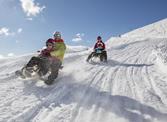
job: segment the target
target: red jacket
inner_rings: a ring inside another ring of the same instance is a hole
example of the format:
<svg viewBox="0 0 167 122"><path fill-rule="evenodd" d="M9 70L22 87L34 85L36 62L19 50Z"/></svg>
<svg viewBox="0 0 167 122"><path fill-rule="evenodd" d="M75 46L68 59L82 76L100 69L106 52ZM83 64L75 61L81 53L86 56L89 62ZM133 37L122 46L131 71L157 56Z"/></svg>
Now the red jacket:
<svg viewBox="0 0 167 122"><path fill-rule="evenodd" d="M40 56L46 57L50 57L50 55L51 57L50 52L54 50L43 49L45 50L42 50Z"/></svg>
<svg viewBox="0 0 167 122"><path fill-rule="evenodd" d="M59 40L54 39L54 42L64 42L64 40L62 39L57 39Z"/></svg>
<svg viewBox="0 0 167 122"><path fill-rule="evenodd" d="M105 44L101 41L97 41L94 47L94 49L99 48L105 49Z"/></svg>

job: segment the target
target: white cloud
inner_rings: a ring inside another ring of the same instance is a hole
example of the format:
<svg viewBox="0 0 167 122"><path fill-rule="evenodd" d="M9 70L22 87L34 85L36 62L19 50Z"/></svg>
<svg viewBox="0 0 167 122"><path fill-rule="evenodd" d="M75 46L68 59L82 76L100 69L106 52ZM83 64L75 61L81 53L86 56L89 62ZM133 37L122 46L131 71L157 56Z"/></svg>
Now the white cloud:
<svg viewBox="0 0 167 122"><path fill-rule="evenodd" d="M45 7L46 6L41 6L40 8L39 3L35 3L34 0L20 0L23 11L25 12L28 17L31 16L35 16L41 12L42 12Z"/></svg>
<svg viewBox="0 0 167 122"><path fill-rule="evenodd" d="M1 28L0 29L0 37L1 35L4 36L14 35L14 33L13 32L9 32L9 28L3 27Z"/></svg>
<svg viewBox="0 0 167 122"><path fill-rule="evenodd" d="M14 53L10 53L6 56L11 57L15 56Z"/></svg>
<svg viewBox="0 0 167 122"><path fill-rule="evenodd" d="M22 32L23 30L24 29L20 28L16 31L18 32L11 32L9 28L5 27L1 27L3 28L0 28L0 36L13 36L18 33L18 34Z"/></svg>
<svg viewBox="0 0 167 122"><path fill-rule="evenodd" d="M83 40L82 37L83 39L84 34L83 33L79 33L77 34L76 34L74 38L71 40L74 42L79 42Z"/></svg>
<svg viewBox="0 0 167 122"><path fill-rule="evenodd" d="M21 28L20 27L17 31L17 33L21 33L23 29Z"/></svg>

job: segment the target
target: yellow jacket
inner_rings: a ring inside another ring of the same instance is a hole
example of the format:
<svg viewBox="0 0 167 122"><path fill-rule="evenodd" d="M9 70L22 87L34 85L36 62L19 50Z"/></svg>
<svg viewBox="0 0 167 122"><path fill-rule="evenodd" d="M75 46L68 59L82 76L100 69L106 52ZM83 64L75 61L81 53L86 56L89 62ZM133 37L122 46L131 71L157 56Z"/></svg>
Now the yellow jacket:
<svg viewBox="0 0 167 122"><path fill-rule="evenodd" d="M54 48L52 52L50 54L51 56L59 59L60 61L61 59L61 63L63 61L66 48L66 46L63 40L61 39L59 40L55 40Z"/></svg>

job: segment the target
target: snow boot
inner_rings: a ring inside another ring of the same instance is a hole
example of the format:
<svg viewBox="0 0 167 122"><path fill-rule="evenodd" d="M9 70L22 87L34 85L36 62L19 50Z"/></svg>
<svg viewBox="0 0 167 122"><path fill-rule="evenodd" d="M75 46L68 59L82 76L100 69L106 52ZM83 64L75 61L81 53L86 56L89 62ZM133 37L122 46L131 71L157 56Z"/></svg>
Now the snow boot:
<svg viewBox="0 0 167 122"><path fill-rule="evenodd" d="M56 73L52 74L49 75L47 80L44 82L48 85L54 84L53 83L57 77L58 75L58 70Z"/></svg>

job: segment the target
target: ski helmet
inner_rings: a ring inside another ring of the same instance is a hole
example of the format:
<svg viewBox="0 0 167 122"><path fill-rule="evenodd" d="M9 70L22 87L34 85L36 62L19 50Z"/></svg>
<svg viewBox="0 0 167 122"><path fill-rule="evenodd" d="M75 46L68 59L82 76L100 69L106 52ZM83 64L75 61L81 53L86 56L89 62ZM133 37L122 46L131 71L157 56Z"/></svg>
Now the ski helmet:
<svg viewBox="0 0 167 122"><path fill-rule="evenodd" d="M102 39L100 35L99 37L98 35L97 40L101 40Z"/></svg>
<svg viewBox="0 0 167 122"><path fill-rule="evenodd" d="M57 31L58 32L55 32L53 36L56 38L61 38L61 33Z"/></svg>
<svg viewBox="0 0 167 122"><path fill-rule="evenodd" d="M48 44L52 44L53 45L54 44L54 40L51 38L49 38L46 42L46 47Z"/></svg>

